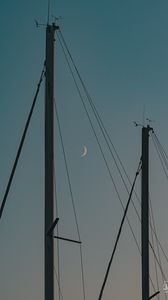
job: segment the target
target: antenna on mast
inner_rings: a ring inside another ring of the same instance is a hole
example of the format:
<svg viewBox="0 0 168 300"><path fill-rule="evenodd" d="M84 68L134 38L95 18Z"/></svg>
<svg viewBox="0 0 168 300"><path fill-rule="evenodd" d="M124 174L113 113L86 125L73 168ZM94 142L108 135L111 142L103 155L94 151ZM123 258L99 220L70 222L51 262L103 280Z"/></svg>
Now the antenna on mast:
<svg viewBox="0 0 168 300"><path fill-rule="evenodd" d="M142 122L144 128L145 125L145 118L146 108L144 103L143 107L142 118Z"/></svg>
<svg viewBox="0 0 168 300"><path fill-rule="evenodd" d="M48 8L47 21L47 25L49 25L49 20L50 22L49 18L50 20L50 6L51 0L48 0Z"/></svg>
<svg viewBox="0 0 168 300"><path fill-rule="evenodd" d="M52 14L53 15L51 15L54 20L54 23L56 23L61 20L62 20L62 16L60 16L56 17L56 16Z"/></svg>
<svg viewBox="0 0 168 300"><path fill-rule="evenodd" d="M149 126L152 125L150 124L155 122L156 121L148 118L146 118L146 122L147 121Z"/></svg>

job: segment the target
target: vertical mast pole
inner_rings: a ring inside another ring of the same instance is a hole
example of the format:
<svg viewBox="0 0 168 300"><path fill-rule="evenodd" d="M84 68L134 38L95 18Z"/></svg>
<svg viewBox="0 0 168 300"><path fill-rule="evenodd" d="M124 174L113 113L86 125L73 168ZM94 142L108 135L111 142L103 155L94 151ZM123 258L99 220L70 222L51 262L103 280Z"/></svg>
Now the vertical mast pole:
<svg viewBox="0 0 168 300"><path fill-rule="evenodd" d="M148 126L142 128L142 175L141 196L141 237L142 257L142 300L149 300L149 131L153 129Z"/></svg>
<svg viewBox="0 0 168 300"><path fill-rule="evenodd" d="M56 24L47 25L46 32L46 71L45 94L45 254L44 252L45 261L44 265L45 271L45 300L54 300L54 259L53 238L46 234L53 223L54 212L53 205L54 191L53 182L53 174L54 152L54 141L53 132L54 116L53 112L54 86L54 35L57 28Z"/></svg>

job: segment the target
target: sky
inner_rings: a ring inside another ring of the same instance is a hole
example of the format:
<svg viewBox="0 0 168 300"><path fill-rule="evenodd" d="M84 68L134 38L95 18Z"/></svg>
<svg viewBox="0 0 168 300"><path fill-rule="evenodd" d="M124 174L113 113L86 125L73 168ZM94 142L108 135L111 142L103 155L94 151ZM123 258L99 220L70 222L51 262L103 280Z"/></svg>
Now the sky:
<svg viewBox="0 0 168 300"><path fill-rule="evenodd" d="M135 127L133 121L142 124L146 123L146 117L154 121L152 125L164 148L168 149L167 131L168 91L168 1L137 0L71 1L64 0L58 1L51 0L50 22L60 15L59 25L80 73L109 133L132 182L139 162L141 149L141 127ZM82 242L86 291L86 300L98 298L99 293L109 258L112 251L123 212L117 197L91 128L70 74L59 43L56 36L55 47L55 98L58 109L73 191ZM43 82L17 169L0 224L0 299L7 300L11 299L16 300L24 299L39 300L44 299L44 251L43 246L44 212L44 84ZM0 1L1 53L0 63L1 71L1 83L0 136L1 141L0 156L0 202L3 197L17 149L36 89L45 58L45 25L36 29L35 20L46 25L47 17L47 0L17 1ZM104 294L103 300L115 298L128 300L141 299L141 260L127 223L125 224ZM150 191L159 237L167 254L168 250L167 236L167 182L152 143L150 143ZM61 236L77 239L77 235L57 125L56 124L55 151L56 180L60 223L59 228ZM60 270L63 299L83 299L82 293L79 250L79 246L60 242ZM128 198L115 167L94 120L95 127L122 200L125 206ZM140 244L140 225L131 205L128 215L138 241ZM151 254L150 266L152 279L156 284L153 259ZM164 299L164 294L162 289L163 281L159 274L160 299ZM84 157L80 157L85 145L89 153ZM55 299L58 299L58 287L55 279ZM138 178L136 188L138 195L140 191L140 178ZM166 261L162 258L163 267L166 274ZM140 208L135 200L139 213ZM55 257L55 269L57 264Z"/></svg>

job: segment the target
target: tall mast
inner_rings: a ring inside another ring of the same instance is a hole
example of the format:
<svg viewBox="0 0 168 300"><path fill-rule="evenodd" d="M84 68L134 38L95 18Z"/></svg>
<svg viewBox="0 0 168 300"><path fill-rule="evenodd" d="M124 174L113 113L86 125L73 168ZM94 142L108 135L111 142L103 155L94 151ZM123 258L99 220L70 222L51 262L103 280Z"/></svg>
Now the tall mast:
<svg viewBox="0 0 168 300"><path fill-rule="evenodd" d="M45 255L44 253L45 262L44 266L45 270L45 300L54 300L54 258L53 239L51 235L47 234L53 223L54 211L53 207L54 189L53 185L54 181L53 179L54 153L54 139L53 135L54 115L53 111L54 101L54 41L54 37L57 26L55 24L47 25L46 32L46 71L45 94Z"/></svg>
<svg viewBox="0 0 168 300"><path fill-rule="evenodd" d="M141 236L142 258L142 300L149 300L149 131L153 129L148 126L142 128L142 171L141 202Z"/></svg>

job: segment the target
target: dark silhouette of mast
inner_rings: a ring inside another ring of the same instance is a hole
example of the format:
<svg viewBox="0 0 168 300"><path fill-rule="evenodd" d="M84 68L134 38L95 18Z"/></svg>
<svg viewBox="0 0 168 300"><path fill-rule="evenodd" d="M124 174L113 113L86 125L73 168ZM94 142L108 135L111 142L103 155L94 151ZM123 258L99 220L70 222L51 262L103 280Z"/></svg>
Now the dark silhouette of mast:
<svg viewBox="0 0 168 300"><path fill-rule="evenodd" d="M142 171L141 202L141 237L142 257L142 300L149 300L149 132L153 129L148 125L147 127L143 127L142 130Z"/></svg>
<svg viewBox="0 0 168 300"><path fill-rule="evenodd" d="M54 39L55 31L59 28L54 23L51 25L47 25L46 32L46 72L45 95L45 300L54 300L54 251L53 239L52 235L48 233L50 229L54 222L53 204L54 192L53 181L54 145L53 129L54 125L54 109L53 111L54 103Z"/></svg>

